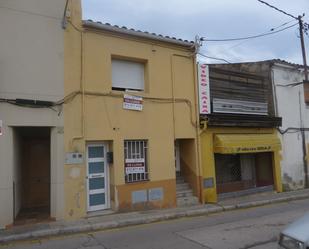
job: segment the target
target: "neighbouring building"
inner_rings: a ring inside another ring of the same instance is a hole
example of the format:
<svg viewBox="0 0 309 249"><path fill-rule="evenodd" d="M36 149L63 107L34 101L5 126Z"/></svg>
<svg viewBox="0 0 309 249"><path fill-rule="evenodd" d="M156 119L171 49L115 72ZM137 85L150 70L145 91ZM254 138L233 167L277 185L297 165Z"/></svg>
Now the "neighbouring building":
<svg viewBox="0 0 309 249"><path fill-rule="evenodd" d="M199 170L197 92L196 77L195 44L191 42L98 22L82 21L80 1L71 0L66 11L65 50L65 68L64 131L64 148L66 155L64 169L64 185L65 207L64 215L68 220L87 216L88 212L109 209L123 211L153 208L162 208L185 204L188 199L197 202L201 195L201 174ZM176 185L176 176L182 176Z"/></svg>
<svg viewBox="0 0 309 249"><path fill-rule="evenodd" d="M234 64L224 66L227 68L237 68L242 72L249 72L254 74L263 75L268 78L272 88L274 108L273 112L275 116L282 117L282 125L277 128L279 137L282 145L281 158L281 171L283 190L286 191L300 189L309 187L308 180L308 174L309 116L308 104L309 102L309 83L304 80L304 66L277 59L271 60L247 63Z"/></svg>
<svg viewBox="0 0 309 249"><path fill-rule="evenodd" d="M10 225L40 216L43 219L55 218L61 220L64 216L64 187L63 170L64 158L63 135L63 115L60 109L52 104L64 97L64 32L61 26L61 22L65 5L65 0L42 0L38 1L28 0L0 0L0 7L0 146L0 229Z"/></svg>
<svg viewBox="0 0 309 249"><path fill-rule="evenodd" d="M261 66L255 70L247 70L243 64L226 64L208 65L200 64L199 69L200 104L201 140L201 165L203 173L203 197L206 202L217 202L218 198L243 194L248 194L268 190L282 191L280 162L281 158L281 142L276 129L281 126L281 119L275 111L273 96L272 82L269 72Z"/></svg>
<svg viewBox="0 0 309 249"><path fill-rule="evenodd" d="M309 187L308 182L308 167L309 133L309 111L308 107L309 99L309 94L307 92L309 88L309 83L305 83L303 66L276 59L263 62L258 62L256 63L269 69L269 73L271 76L275 95L274 96L275 108L276 114L282 118L282 125L279 130L280 136L282 143L282 159L281 164L283 189L286 191L300 189Z"/></svg>

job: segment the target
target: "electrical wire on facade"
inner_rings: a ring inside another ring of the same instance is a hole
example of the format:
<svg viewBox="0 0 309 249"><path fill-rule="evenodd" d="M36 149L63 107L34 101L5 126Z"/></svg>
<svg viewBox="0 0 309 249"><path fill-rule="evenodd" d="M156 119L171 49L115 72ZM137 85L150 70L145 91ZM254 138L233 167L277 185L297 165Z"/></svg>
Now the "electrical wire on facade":
<svg viewBox="0 0 309 249"><path fill-rule="evenodd" d="M4 9L9 10L15 12L22 13L30 15L42 17L51 19L60 20L60 18L55 16L47 15L42 14L30 11L18 9L4 6L0 6L0 9Z"/></svg>
<svg viewBox="0 0 309 249"><path fill-rule="evenodd" d="M305 84L309 83L305 81L300 81L302 82L297 82L286 84L276 84L276 86L283 87L293 87Z"/></svg>
<svg viewBox="0 0 309 249"><path fill-rule="evenodd" d="M196 127L196 124L192 116L193 114L193 109L192 104L190 100L185 98L164 98L152 97L142 96L143 100L145 101L163 104L180 103L184 103L189 107L190 115L190 121L193 127ZM109 97L119 98L123 98L123 94L119 93L120 94L112 93L105 93L99 92L85 91L84 94L87 96ZM54 103L55 106L64 105L62 104L67 104L74 100L76 96L77 96L83 93L81 91L76 91L71 93L59 101Z"/></svg>
<svg viewBox="0 0 309 249"><path fill-rule="evenodd" d="M309 128L303 127L305 128L295 127L289 127L283 130L279 128L277 128L277 129L281 135L283 135L287 133L295 133L305 131L309 131Z"/></svg>

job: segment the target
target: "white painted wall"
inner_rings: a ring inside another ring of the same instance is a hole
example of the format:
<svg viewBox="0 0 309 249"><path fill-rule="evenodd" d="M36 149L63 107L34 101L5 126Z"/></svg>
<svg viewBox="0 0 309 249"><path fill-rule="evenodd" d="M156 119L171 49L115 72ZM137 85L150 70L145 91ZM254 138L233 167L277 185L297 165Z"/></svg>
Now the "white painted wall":
<svg viewBox="0 0 309 249"><path fill-rule="evenodd" d="M280 64L275 64L272 69L273 81L274 86L277 112L277 116L282 117L282 125L281 129L284 130L290 127L301 128L301 118L303 121L303 127L309 127L309 110L304 101L304 95L303 84L295 87L290 87L278 86L281 85L286 85L291 83L303 81L304 74L291 66ZM303 154L301 133L294 131L281 135L282 147L282 159L281 163L282 173L282 180L285 189L289 189L292 190L302 188L304 187L304 177ZM309 132L306 132L306 145L309 141Z"/></svg>
<svg viewBox="0 0 309 249"><path fill-rule="evenodd" d="M65 5L65 0L0 0L0 98L22 98L54 101L62 99L64 94L64 32L60 25ZM16 157L13 130L13 126L45 126L52 127L51 138L51 156L52 194L51 207L53 217L60 219L63 217L63 135L62 131L63 125L63 115L50 109L41 109L23 108L0 102L0 120L3 120L3 134L0 139L0 229L13 222L13 177L15 180L18 174L16 170Z"/></svg>

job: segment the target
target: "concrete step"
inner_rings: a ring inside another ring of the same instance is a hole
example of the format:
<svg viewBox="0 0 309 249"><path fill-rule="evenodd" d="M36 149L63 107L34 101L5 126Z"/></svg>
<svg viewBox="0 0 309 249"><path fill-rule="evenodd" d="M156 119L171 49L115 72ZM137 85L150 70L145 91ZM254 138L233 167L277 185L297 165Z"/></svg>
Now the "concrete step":
<svg viewBox="0 0 309 249"><path fill-rule="evenodd" d="M197 197L195 196L192 196L188 197L181 197L177 198L177 206L180 207L185 206L189 206L198 205L199 203L199 201Z"/></svg>
<svg viewBox="0 0 309 249"><path fill-rule="evenodd" d="M191 189L190 188L188 183L178 183L180 184L176 184L176 191L178 192L179 191Z"/></svg>
<svg viewBox="0 0 309 249"><path fill-rule="evenodd" d="M193 196L193 192L192 189L189 189L185 190L181 190L176 192L176 196L177 198L180 197L188 197Z"/></svg>
<svg viewBox="0 0 309 249"><path fill-rule="evenodd" d="M176 177L176 184L186 183L185 182L184 177Z"/></svg>

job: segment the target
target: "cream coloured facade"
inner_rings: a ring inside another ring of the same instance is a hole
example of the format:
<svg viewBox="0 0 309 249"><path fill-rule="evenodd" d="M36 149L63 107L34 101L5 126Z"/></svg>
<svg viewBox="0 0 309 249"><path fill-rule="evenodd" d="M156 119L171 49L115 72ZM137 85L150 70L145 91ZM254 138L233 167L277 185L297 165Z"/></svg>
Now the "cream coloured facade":
<svg viewBox="0 0 309 249"><path fill-rule="evenodd" d="M90 21L81 21L80 1L69 1L67 13L67 27L65 33L65 77L64 134L65 151L68 156L80 156L82 160L67 160L64 167L65 189L65 216L68 220L86 216L92 211L109 209L123 211L153 208L175 207L177 203L176 192L176 160L180 163L180 171L193 190L195 196L201 197L198 146L196 82L194 43L159 36ZM175 160L175 144L177 144L179 158Z"/></svg>
<svg viewBox="0 0 309 249"><path fill-rule="evenodd" d="M12 224L24 210L35 210L42 209L49 216L56 219L64 218L63 171L63 116L61 109L39 108L24 107L22 102L15 99L39 100L55 102L63 98L64 94L64 32L61 26L62 17L65 6L65 0L0 0L0 30L1 34L0 43L0 119L2 123L2 134L0 138L0 229ZM43 163L47 171L42 171Z"/></svg>

